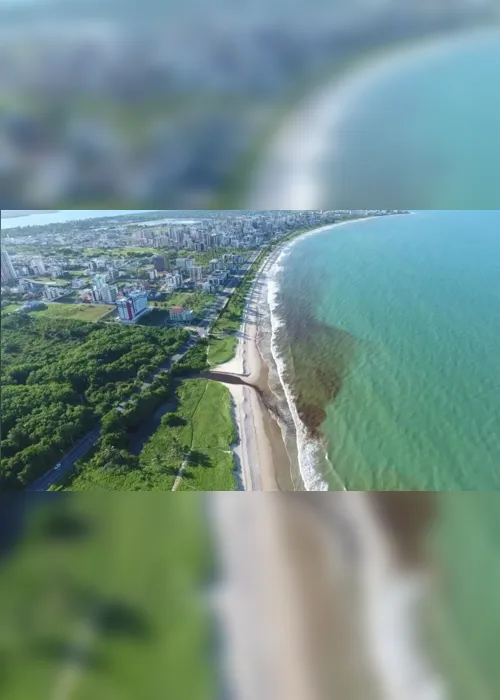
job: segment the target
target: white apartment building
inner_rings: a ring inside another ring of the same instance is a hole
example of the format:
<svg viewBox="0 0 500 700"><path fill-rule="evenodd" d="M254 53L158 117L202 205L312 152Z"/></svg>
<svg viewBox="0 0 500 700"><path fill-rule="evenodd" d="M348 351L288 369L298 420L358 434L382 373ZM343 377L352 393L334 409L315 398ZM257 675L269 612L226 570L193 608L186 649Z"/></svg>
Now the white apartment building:
<svg viewBox="0 0 500 700"><path fill-rule="evenodd" d="M101 294L102 300L106 303L110 304L114 303L117 299L118 295L118 288L115 286L107 286L101 289Z"/></svg>
<svg viewBox="0 0 500 700"><path fill-rule="evenodd" d="M191 280L196 281L198 281L202 279L202 266L198 265L194 265L190 267L188 271L190 275Z"/></svg>
<svg viewBox="0 0 500 700"><path fill-rule="evenodd" d="M46 267L42 258L38 257L31 260L31 266L35 272L35 274L39 274L42 275L46 273Z"/></svg>
<svg viewBox="0 0 500 700"><path fill-rule="evenodd" d="M55 299L61 296L61 291L59 287L54 287L46 285L43 290L43 295L45 299L51 300Z"/></svg>
<svg viewBox="0 0 500 700"><path fill-rule="evenodd" d="M17 276L11 260L9 255L7 251L1 251L1 283L17 279Z"/></svg>

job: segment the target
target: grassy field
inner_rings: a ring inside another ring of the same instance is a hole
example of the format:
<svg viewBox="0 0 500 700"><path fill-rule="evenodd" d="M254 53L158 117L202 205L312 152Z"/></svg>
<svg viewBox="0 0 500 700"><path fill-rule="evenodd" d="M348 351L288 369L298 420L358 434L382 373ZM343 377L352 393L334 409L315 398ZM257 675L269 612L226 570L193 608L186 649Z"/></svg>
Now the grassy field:
<svg viewBox="0 0 500 700"><path fill-rule="evenodd" d="M1 696L13 700L27 700L31 698L64 698L68 700L108 700L112 698L161 700L166 696L204 700L216 696L216 676L211 659L211 633L209 615L202 602L201 592L212 573L210 547L199 498L194 494L182 498L169 494L121 494L115 498L94 496L92 500L77 494L63 498L30 501L26 509L13 500L9 503L9 522L19 522L22 532L10 550L3 552L0 588L0 624L2 632Z"/></svg>
<svg viewBox="0 0 500 700"><path fill-rule="evenodd" d="M230 360L234 357L238 340L236 336L232 335L224 336L225 337L211 339L208 351L208 359L210 366L214 367Z"/></svg>
<svg viewBox="0 0 500 700"><path fill-rule="evenodd" d="M56 278L53 278L49 276L40 276L29 280L36 283L49 283L54 286L67 286L71 283L68 280Z"/></svg>
<svg viewBox="0 0 500 700"><path fill-rule="evenodd" d="M235 439L235 430L231 415L231 397L228 389L221 384L203 379L183 381L178 391L179 401L177 416L187 424L172 429L178 431L178 439L186 450L191 450L189 461L179 490L234 490L236 486L234 471L234 459L230 447Z"/></svg>
<svg viewBox="0 0 500 700"><path fill-rule="evenodd" d="M18 310L22 305L23 304L17 304L13 303L8 305L1 309L2 313L12 313Z"/></svg>
<svg viewBox="0 0 500 700"><path fill-rule="evenodd" d="M150 247L138 247L130 246L132 247L110 248L88 248L84 249L84 254L88 256L101 257L99 256L116 257L132 257L133 255L150 256L160 252L158 249Z"/></svg>
<svg viewBox="0 0 500 700"><path fill-rule="evenodd" d="M102 490L134 491L171 491L183 462L188 459L179 490L210 491L235 490L234 456L230 448L235 439L235 430L231 414L231 397L228 389L221 384L204 379L186 379L180 383L177 393L177 410L165 416L160 426L147 441L140 455L138 468L118 473L89 468L92 454L83 459L66 484L56 488L77 491Z"/></svg>
<svg viewBox="0 0 500 700"><path fill-rule="evenodd" d="M47 309L36 312L39 315L45 315L53 317L93 322L98 320L110 311L114 309L114 306L102 304L97 305L93 304L57 304L53 303L48 305Z"/></svg>

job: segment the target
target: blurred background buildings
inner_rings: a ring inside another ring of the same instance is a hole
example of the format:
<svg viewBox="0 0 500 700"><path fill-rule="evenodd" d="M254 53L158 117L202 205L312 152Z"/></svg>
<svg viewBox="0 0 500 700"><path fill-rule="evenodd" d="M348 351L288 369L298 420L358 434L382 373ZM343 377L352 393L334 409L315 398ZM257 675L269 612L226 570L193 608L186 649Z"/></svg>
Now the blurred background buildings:
<svg viewBox="0 0 500 700"><path fill-rule="evenodd" d="M366 0L298 3L280 0L239 3L218 0L217 4L191 0L182 3L118 0L4 0L0 13L0 200L4 208L85 207L244 208L250 200L250 180L268 154L275 134L299 103L306 105L317 87L334 83L360 63L365 67L386 52L397 63L405 46L417 46L429 38L471 31L475 26L490 25L498 16L497 0ZM252 206L273 204L273 184L266 180L267 198L258 195ZM313 208L317 204L300 202L297 207ZM292 151L301 145L295 142L287 144ZM385 202L372 202L370 206L386 206ZM390 206L409 206L395 201ZM277 201L272 208L283 208Z"/></svg>

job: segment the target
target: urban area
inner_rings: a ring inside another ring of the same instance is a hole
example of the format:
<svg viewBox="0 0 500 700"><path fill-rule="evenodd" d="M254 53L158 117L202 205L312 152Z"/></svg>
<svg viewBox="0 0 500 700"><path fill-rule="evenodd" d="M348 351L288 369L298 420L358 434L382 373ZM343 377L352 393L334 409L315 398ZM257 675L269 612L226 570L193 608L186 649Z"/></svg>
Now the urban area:
<svg viewBox="0 0 500 700"><path fill-rule="evenodd" d="M249 212L214 216L214 212L203 212L197 219L164 218L140 221L123 222L121 217L42 226L31 226L4 232L1 257L2 311L22 313L47 309L54 315L92 320L98 319L128 324L140 322L156 325L180 324L197 328L201 334L215 319L262 247L271 241L295 230L334 222L341 218L359 216L359 211L323 211L291 212Z"/></svg>
<svg viewBox="0 0 500 700"><path fill-rule="evenodd" d="M493 0L451 0L443 3L382 0L293 3L208 4L195 0L177 5L146 1L144 8L128 1L90 2L49 0L42 2L5 2L0 10L0 26L4 29L0 48L2 109L0 116L0 143L3 149L0 194L7 207L49 207L64 200L69 206L108 207L132 202L144 208L162 206L195 208L245 205L246 179L253 174L252 162L261 160L269 136L300 96L307 97L319 80L334 79L337 73L366 54L379 52L406 40L414 41L490 20L496 4Z"/></svg>
<svg viewBox="0 0 500 700"><path fill-rule="evenodd" d="M53 224L5 227L2 234L1 267L2 425L0 491L93 490L233 490L239 485L233 448L237 441L231 396L226 386L214 379L213 370L233 358L245 333L241 331L260 272L292 237L336 222L399 213L392 211L315 211L92 212L94 217Z"/></svg>

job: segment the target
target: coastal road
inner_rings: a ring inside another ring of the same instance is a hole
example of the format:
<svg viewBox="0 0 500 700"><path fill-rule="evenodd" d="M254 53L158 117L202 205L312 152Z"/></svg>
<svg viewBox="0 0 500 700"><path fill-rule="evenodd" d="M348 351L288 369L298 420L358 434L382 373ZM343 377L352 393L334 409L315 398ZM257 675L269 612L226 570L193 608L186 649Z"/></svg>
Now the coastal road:
<svg viewBox="0 0 500 700"><path fill-rule="evenodd" d="M97 441L100 435L100 425L97 425L68 451L61 459L58 466L53 467L26 488L27 492L41 492L46 491L52 486L58 483L63 477L71 472L77 460L84 456L93 446ZM196 336L192 336L176 353L155 372L154 376L164 371L168 371L171 367L182 359L187 352L200 339ZM141 387L141 391L145 390L150 384L145 382ZM120 404L117 410L123 410L125 404Z"/></svg>
<svg viewBox="0 0 500 700"><path fill-rule="evenodd" d="M86 435L69 450L60 461L60 466L51 468L48 472L31 484L26 490L31 492L42 491L46 491L60 480L64 476L72 470L76 461L86 454L96 442L100 433L100 427L98 424L93 430Z"/></svg>

